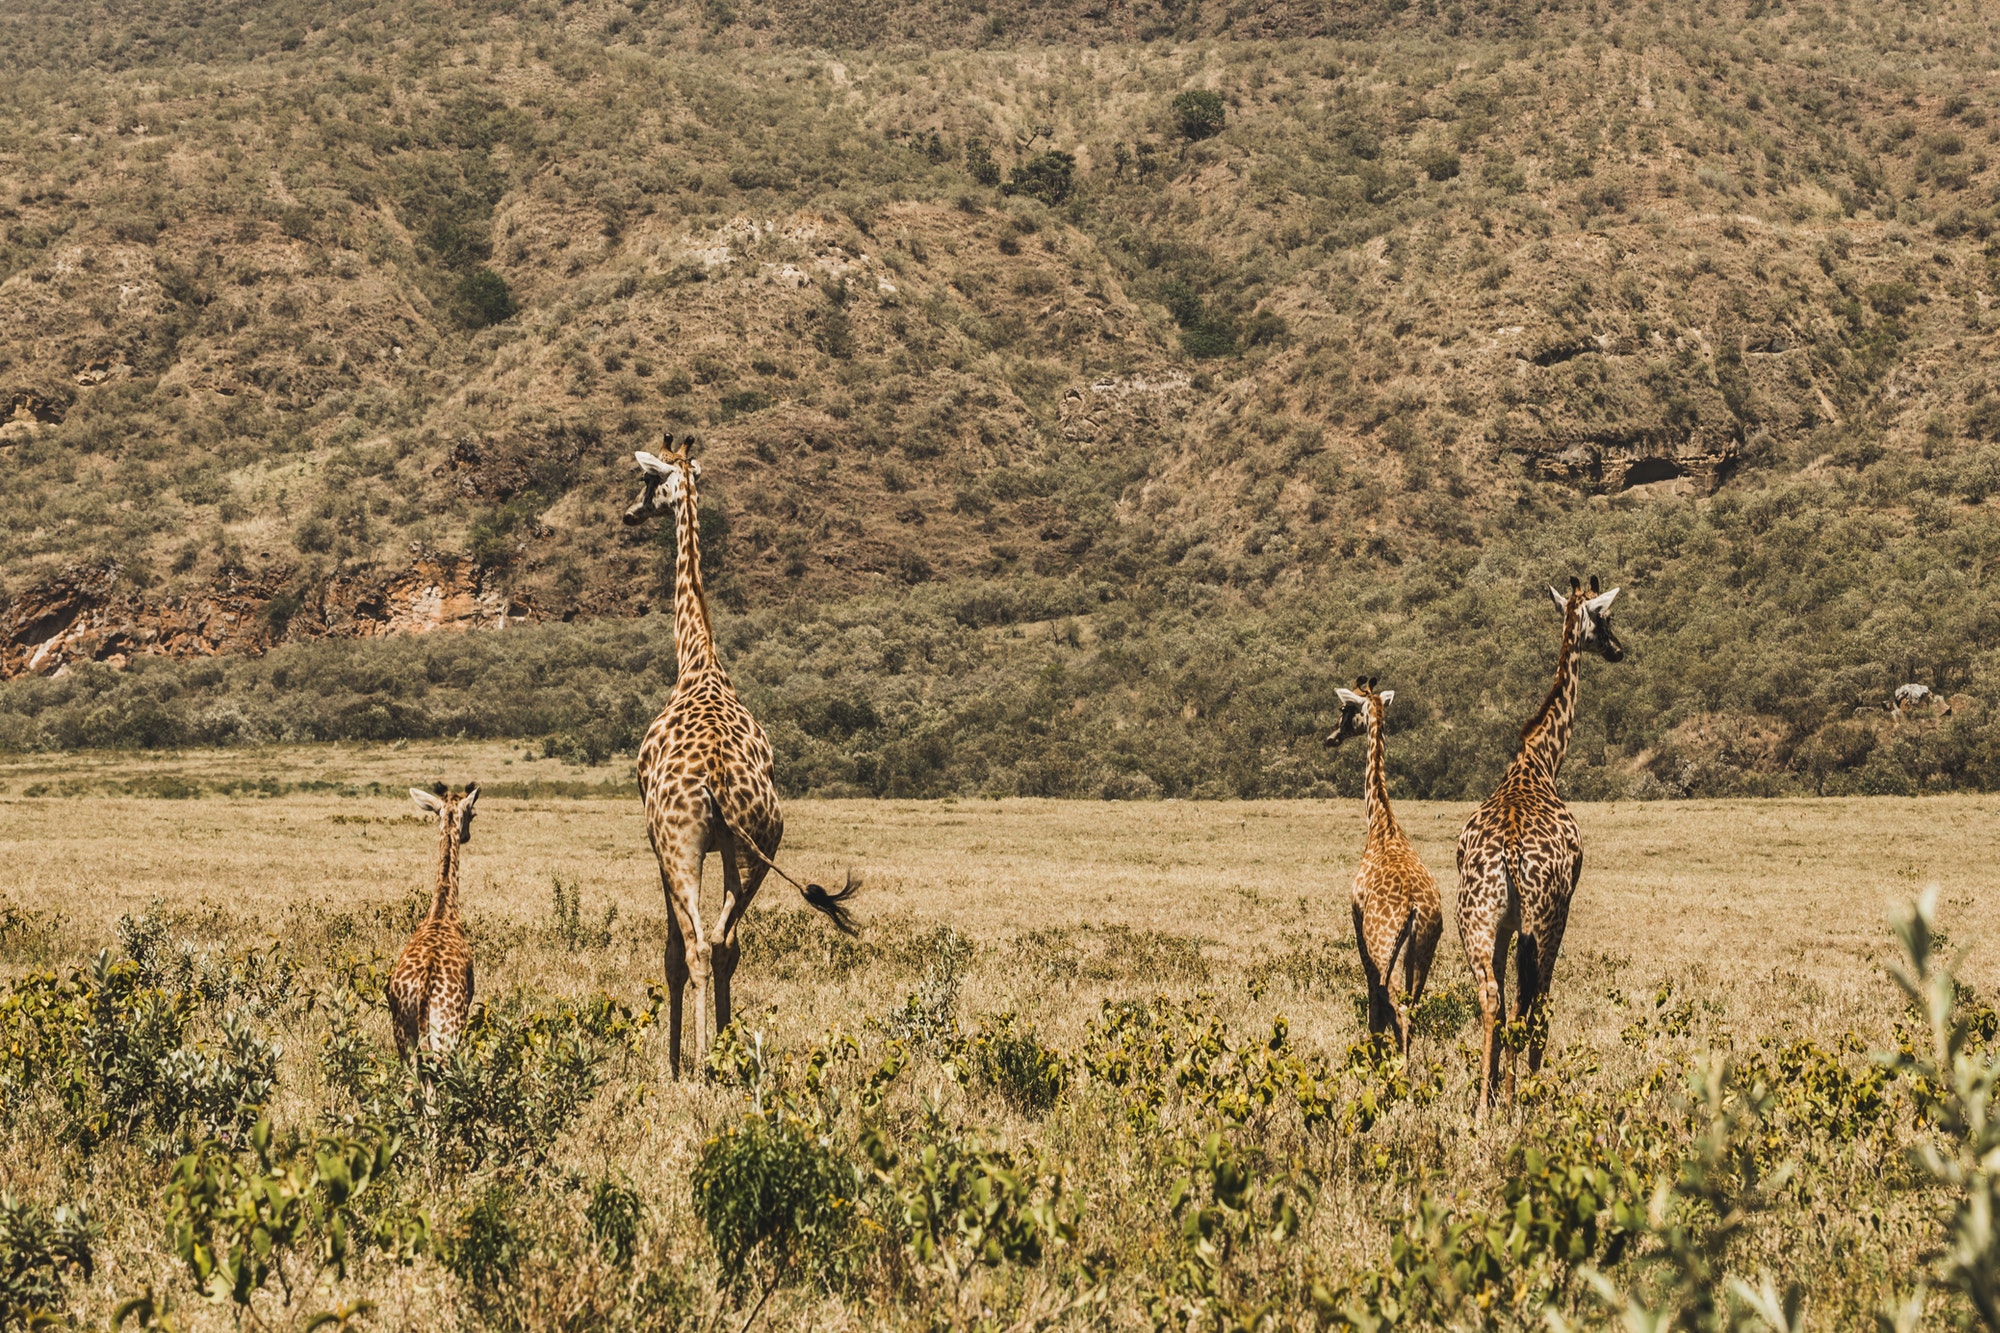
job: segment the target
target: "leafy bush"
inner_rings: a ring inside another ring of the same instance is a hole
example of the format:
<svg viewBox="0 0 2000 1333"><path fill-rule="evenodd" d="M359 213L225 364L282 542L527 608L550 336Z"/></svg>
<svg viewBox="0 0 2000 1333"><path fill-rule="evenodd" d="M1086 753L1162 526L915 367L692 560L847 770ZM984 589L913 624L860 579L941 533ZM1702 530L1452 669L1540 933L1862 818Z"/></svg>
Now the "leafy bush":
<svg viewBox="0 0 2000 1333"><path fill-rule="evenodd" d="M466 274L456 282L455 293L462 322L469 328L478 329L505 322L518 313L519 307L505 279L492 269L478 268Z"/></svg>
<svg viewBox="0 0 2000 1333"><path fill-rule="evenodd" d="M1070 199L1074 186L1075 157L1071 154L1055 149L1029 159L1013 171L1003 189L1003 194L1031 196L1052 208Z"/></svg>
<svg viewBox="0 0 2000 1333"><path fill-rule="evenodd" d="M254 1121L274 1090L280 1049L255 1032L243 1012L228 1010L220 1018L221 1049L187 1044L191 1028L202 1006L202 996L190 989L167 990L144 984L146 969L132 958L113 961L109 950L101 950L89 969L72 969L66 978L34 973L11 987L0 1009L0 1028L6 1039L0 1050L0 1104L11 1114L51 1095L57 1101L65 1133L87 1150L109 1137L129 1137L142 1128L152 1131L155 1147L214 1135L234 1141Z"/></svg>
<svg viewBox="0 0 2000 1333"><path fill-rule="evenodd" d="M1418 159L1418 164L1430 180L1440 182L1458 177L1462 168L1458 154L1445 149L1437 149L1425 153Z"/></svg>
<svg viewBox="0 0 2000 1333"><path fill-rule="evenodd" d="M1937 1139L1914 1146L1910 1154L1927 1176L1952 1192L1952 1211L1938 1274L1943 1283L1964 1295L1986 1330L2000 1330L2000 1171L1994 1160L2000 1149L2000 1115L1996 1115L1996 1089L2000 1089L2000 1056L1973 1046L1969 1027L1958 1013L1955 967L1934 956L1941 934L1935 926L1937 890L1932 888L1891 918L1903 957L1891 974L1920 1013L1925 1030L1894 1054L1895 1067L1910 1081L1920 1112Z"/></svg>
<svg viewBox="0 0 2000 1333"><path fill-rule="evenodd" d="M11 1192L0 1193L0 1328L53 1326L64 1299L66 1278L72 1274L87 1280L94 1274L93 1245L99 1235L86 1209L78 1205L58 1205L52 1212Z"/></svg>
<svg viewBox="0 0 2000 1333"><path fill-rule="evenodd" d="M854 1237L857 1183L854 1169L792 1118L753 1114L702 1144L692 1177L695 1213L710 1239L726 1281L737 1291L761 1288L760 1305L776 1287L797 1281L833 1281Z"/></svg>
<svg viewBox="0 0 2000 1333"><path fill-rule="evenodd" d="M602 950L610 945L618 912L617 903L606 903L602 924L596 925L587 924L582 917L579 885L573 881L567 881L558 873L551 873L552 904L548 932L565 950L572 953L589 950Z"/></svg>
<svg viewBox="0 0 2000 1333"><path fill-rule="evenodd" d="M1206 1327L1253 1329L1264 1326L1276 1310L1277 1302L1261 1298L1263 1285L1242 1270L1255 1266L1262 1252L1281 1246L1297 1235L1302 1221L1288 1183L1269 1178L1219 1133L1209 1133L1190 1172L1174 1184L1168 1197L1170 1213L1178 1225L1178 1244L1167 1269L1142 1293L1157 1328Z"/></svg>
<svg viewBox="0 0 2000 1333"><path fill-rule="evenodd" d="M899 1157L879 1133L865 1133L863 1144L878 1180L893 1196L905 1233L905 1242L919 1264L936 1266L957 1281L971 1265L1035 1264L1050 1242L1074 1238L1074 1226L1061 1214L1061 1179L1043 1184L1032 1171L1021 1170L1011 1153L986 1146L978 1137L946 1132L934 1121L922 1137L922 1146L912 1156Z"/></svg>
<svg viewBox="0 0 2000 1333"><path fill-rule="evenodd" d="M1010 1106L1024 1114L1041 1115L1054 1106L1068 1080L1068 1060L1063 1054L1041 1043L1032 1026L1017 1026L1017 1015L1009 1013L980 1017L978 1031L965 1042L965 1049L958 1058L967 1066L974 1084L992 1089Z"/></svg>
<svg viewBox="0 0 2000 1333"><path fill-rule="evenodd" d="M1195 89L1182 92L1175 97L1170 106L1178 131L1183 138L1194 141L1210 138L1222 131L1226 118L1226 108L1221 95L1209 90Z"/></svg>
<svg viewBox="0 0 2000 1333"><path fill-rule="evenodd" d="M621 1268L630 1266L638 1243L642 1213L642 1203L636 1190L607 1176L594 1181L586 1216L593 1238L608 1261Z"/></svg>
<svg viewBox="0 0 2000 1333"><path fill-rule="evenodd" d="M950 925L940 925L913 943L910 953L923 961L924 971L920 988L907 996L903 1008L884 1018L882 1025L891 1037L916 1047L941 1052L953 1048L959 1036L957 1005L966 967L972 959L973 944Z"/></svg>
<svg viewBox="0 0 2000 1333"><path fill-rule="evenodd" d="M635 1045L653 1025L663 993L655 989L650 1008L639 1012L602 994L582 1004L564 1002L533 1012L477 1005L458 1044L442 1059L422 1061L420 1070L397 1059L362 1031L360 1006L350 987L337 987L326 999L329 1024L320 1059L329 1083L352 1098L360 1110L360 1121L385 1124L424 1159L465 1171L498 1161L530 1173L545 1163L557 1140L595 1097L603 1081L602 1067L613 1049Z"/></svg>
<svg viewBox="0 0 2000 1333"><path fill-rule="evenodd" d="M167 1219L176 1250L197 1284L214 1299L228 1299L245 1312L269 1280L276 1277L288 1306L297 1290L310 1290L322 1272L344 1275L350 1250L359 1241L407 1259L427 1247L429 1226L422 1214L391 1209L362 1214L356 1205L396 1160L398 1141L377 1125L312 1140L275 1141L269 1120L259 1120L247 1139L256 1160L246 1163L235 1150L211 1141L179 1160L166 1194Z"/></svg>

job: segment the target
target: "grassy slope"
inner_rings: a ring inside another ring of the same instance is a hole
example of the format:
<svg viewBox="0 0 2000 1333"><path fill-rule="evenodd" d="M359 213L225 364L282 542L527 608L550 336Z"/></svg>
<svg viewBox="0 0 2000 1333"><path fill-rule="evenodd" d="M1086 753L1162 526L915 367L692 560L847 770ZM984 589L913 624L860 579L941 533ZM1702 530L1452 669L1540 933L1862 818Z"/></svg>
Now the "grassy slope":
<svg viewBox="0 0 2000 1333"><path fill-rule="evenodd" d="M0 741L76 745L407 733L549 734L581 757L624 747L665 689L658 625L548 626L509 643L338 644L366 590L425 553L546 620L629 615L658 605L663 548L616 526L629 448L676 420L710 427L709 524L732 664L776 733L795 791L1302 794L1348 780L1315 746L1332 682L1365 667L1398 681L1410 790L1460 796L1485 784L1540 689L1553 636L1539 584L1590 569L1623 584L1632 663L1591 678L1572 782L1591 793L1989 786L2000 779L1984 709L1897 731L1850 715L1906 678L1981 695L2000 412L1983 373L1992 340L1991 20L1975 5L1674 13L1263 13L1138 8L1078 19L1032 7L929 11L591 6L498 13L301 6L187 20L45 6L9 16L30 68L2 109L0 390L19 407L0 447L0 593L20 598L73 561L112 558L143 616L242 589L237 645L301 641L264 659L9 684ZM1076 195L1055 207L974 184L965 157L976 139L1012 168L1018 143L1077 155ZM1188 86L1221 91L1229 123L1218 138L1183 146L1167 103ZM500 274L522 309L493 328L468 329L467 277Z"/></svg>

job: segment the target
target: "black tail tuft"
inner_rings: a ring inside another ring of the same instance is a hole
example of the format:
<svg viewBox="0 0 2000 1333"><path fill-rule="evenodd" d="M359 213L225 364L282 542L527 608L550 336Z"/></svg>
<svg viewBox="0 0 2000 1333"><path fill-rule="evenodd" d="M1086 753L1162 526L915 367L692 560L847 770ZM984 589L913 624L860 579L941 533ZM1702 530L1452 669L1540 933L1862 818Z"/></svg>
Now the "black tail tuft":
<svg viewBox="0 0 2000 1333"><path fill-rule="evenodd" d="M834 926L844 934L855 936L859 933L851 914L844 904L858 894L862 879L849 869L844 887L839 892L832 892L817 884L808 884L802 891L803 897L809 906L827 916Z"/></svg>

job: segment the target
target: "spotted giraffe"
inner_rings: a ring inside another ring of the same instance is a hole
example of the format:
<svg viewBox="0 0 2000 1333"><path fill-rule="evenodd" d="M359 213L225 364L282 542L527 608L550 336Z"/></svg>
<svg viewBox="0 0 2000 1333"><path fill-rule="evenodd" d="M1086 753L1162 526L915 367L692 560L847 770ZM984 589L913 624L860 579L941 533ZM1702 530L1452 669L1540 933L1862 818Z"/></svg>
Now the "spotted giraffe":
<svg viewBox="0 0 2000 1333"><path fill-rule="evenodd" d="M1625 652L1611 630L1609 611L1619 589L1600 594L1594 576L1587 595L1573 577L1567 598L1553 587L1548 590L1564 617L1555 678L1542 707L1524 729L1520 749L1493 795L1470 816L1458 839L1458 923L1483 1017L1483 1057L1479 1114L1482 1119L1493 1103L1503 1046L1507 1054L1507 1094L1511 1100L1515 1086L1514 1050L1505 1033L1505 969L1508 947L1516 936L1517 1011L1526 1022L1530 1071L1538 1070L1546 1040L1546 1000L1582 863L1579 831L1555 786L1574 726L1581 656L1587 651L1616 664Z"/></svg>
<svg viewBox="0 0 2000 1333"><path fill-rule="evenodd" d="M1410 1044L1409 1009L1421 999L1442 929L1442 912L1437 882L1399 826L1390 807L1385 772L1385 713L1396 691L1377 691L1375 678L1359 678L1354 689L1337 691L1343 707L1340 721L1326 743L1335 747L1351 736L1367 735L1364 801L1367 825L1364 853L1352 890L1352 916L1369 996L1368 1024L1371 1035L1389 1031L1405 1056ZM1394 996L1394 974L1399 957L1403 964L1402 1000Z"/></svg>
<svg viewBox="0 0 2000 1333"><path fill-rule="evenodd" d="M439 860L430 910L399 955L386 986L398 1052L405 1060L419 1052L437 1056L449 1050L462 1034L474 993L473 959L459 909L460 852L469 839L479 789L474 783L455 796L440 782L433 793L412 787L409 794L422 810L437 816L439 827Z"/></svg>
<svg viewBox="0 0 2000 1333"><path fill-rule="evenodd" d="M670 1057L674 1077L680 1077L684 987L692 979L695 995L695 1062L705 1063L708 1048L707 993L713 982L717 1034L730 1022L730 984L739 957L738 926L768 872L775 869L840 930L855 933L846 903L860 887L852 872L839 892L793 880L773 862L784 831L773 778L773 754L765 733L738 697L718 659L701 576L698 526L700 465L691 455L697 440L688 433L667 435L664 455L637 452L645 489L623 517L632 526L652 515L671 515L677 527L674 605L677 675L673 694L642 740L638 758L638 779L669 912L665 965L670 1005ZM704 863L710 850L721 853L725 894L714 929L704 933L699 907Z"/></svg>

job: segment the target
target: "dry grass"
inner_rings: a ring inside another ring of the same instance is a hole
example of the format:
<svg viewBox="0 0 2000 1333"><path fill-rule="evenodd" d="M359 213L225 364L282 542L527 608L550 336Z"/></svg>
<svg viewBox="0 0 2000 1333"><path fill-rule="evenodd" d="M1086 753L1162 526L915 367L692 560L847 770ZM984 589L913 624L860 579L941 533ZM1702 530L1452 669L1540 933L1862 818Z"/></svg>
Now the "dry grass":
<svg viewBox="0 0 2000 1333"><path fill-rule="evenodd" d="M1358 803L945 802L792 802L784 861L821 879L851 864L867 874L862 949L845 951L774 882L749 920L738 1012L779 1050L797 1049L834 1024L855 1033L917 986L926 960L911 942L945 924L976 942L961 1013L1016 1011L1060 1049L1077 1050L1102 998L1211 993L1241 1039L1287 1013L1297 1045L1336 1054L1361 1035L1345 892L1363 837ZM1554 1043L1581 1042L1602 1066L1596 1085L1629 1083L1664 1052L1619 1040L1667 982L1704 1003L1681 1051L1709 1042L1751 1048L1766 1033L1886 1040L1897 1008L1885 976L1884 904L1938 883L1947 921L1967 928L1990 913L2000 802L1987 798L1579 805L1588 861L1555 991ZM440 776L522 784L567 781L575 772L497 745L431 745L7 762L0 775L0 895L63 920L52 936L10 943L11 970L86 957L111 940L116 920L157 900L188 928L239 948L275 935L317 977L344 955L391 954L410 902L425 889L433 838L399 792ZM485 801L465 866L482 995L579 996L600 988L637 1004L659 967L663 912L636 799L496 798ZM708 1252L689 1211L688 1170L704 1134L734 1117L734 1093L667 1080L665 1042L655 1036L611 1081L558 1157L580 1179L609 1169L631 1177L649 1206L654 1261L706 1265ZM921 1090L990 1134L1056 1155L1086 1213L1083 1235L1136 1273L1164 1221L1149 1167L1079 1098L1038 1124L920 1069ZM10 1151L0 1161L0 1186L39 1197L88 1196L110 1225L98 1276L71 1289L90 1319L147 1280L171 1290L174 1270L155 1217L164 1164L102 1149L96 1158ZM1287 1139L1322 1174L1308 1240L1309 1265L1336 1272L1377 1256L1408 1199L1405 1185L1359 1166L1344 1143ZM1448 1084L1438 1105L1400 1110L1374 1132L1451 1189L1488 1189L1520 1123L1474 1134L1463 1109L1469 1085L1462 1039L1429 1042ZM1859 1317L1914 1257L1925 1208L1893 1192L1871 1203L1884 1220L1852 1282L1815 1295L1821 1311ZM385 1328L464 1316L441 1270L371 1264L341 1290L375 1297ZM822 1327L971 1317L786 1291L768 1309L775 1325ZM287 1048L275 1115L308 1124L329 1095L313 1060L321 1029L305 1014L278 1033ZM1469 806L1405 802L1398 813L1449 891L1453 838ZM586 923L618 908L608 942L571 951L550 934L551 878L578 884ZM1754 1248L1781 1267L1814 1273L1862 1236L1844 1223L1797 1251L1775 1235ZM150 798L108 793L168 777L196 790L232 779L273 779L283 795ZM978 1299L1051 1307L1049 1279L992 1280ZM1465 976L1458 945L1447 939L1433 985L1448 990ZM581 1202L556 1190L536 1206L574 1229ZM1985 990L1996 976L1991 950L1973 950L1964 975ZM436 1186L441 1219L473 1195L472 1181ZM1112 1280L1113 1325L1136 1317L1130 1290ZM1859 1175L1821 1182L1837 1198ZM74 795L25 797L33 785Z"/></svg>

